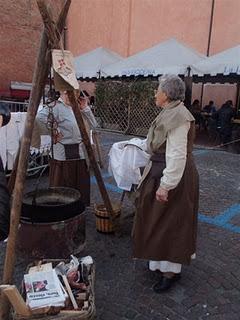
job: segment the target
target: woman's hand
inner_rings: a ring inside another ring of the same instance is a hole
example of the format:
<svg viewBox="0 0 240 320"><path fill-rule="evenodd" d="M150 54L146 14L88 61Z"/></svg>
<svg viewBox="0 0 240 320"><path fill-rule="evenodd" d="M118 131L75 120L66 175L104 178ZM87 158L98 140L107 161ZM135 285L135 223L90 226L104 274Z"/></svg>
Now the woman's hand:
<svg viewBox="0 0 240 320"><path fill-rule="evenodd" d="M167 202L168 200L168 190L165 189L160 186L157 190L156 193L156 200L160 202Z"/></svg>

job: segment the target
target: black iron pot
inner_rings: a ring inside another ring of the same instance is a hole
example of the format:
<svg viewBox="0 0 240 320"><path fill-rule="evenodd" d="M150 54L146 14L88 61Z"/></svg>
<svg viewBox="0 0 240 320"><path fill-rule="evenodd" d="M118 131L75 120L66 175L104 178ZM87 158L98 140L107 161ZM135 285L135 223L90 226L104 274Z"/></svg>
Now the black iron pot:
<svg viewBox="0 0 240 320"><path fill-rule="evenodd" d="M25 195L23 200L22 213L18 233L19 239L18 248L21 254L26 254L38 259L47 258L67 258L71 254L77 254L82 251L85 245L85 222L86 218L85 207L81 200L80 193L75 189L59 187L39 190L37 192L30 192Z"/></svg>
<svg viewBox="0 0 240 320"><path fill-rule="evenodd" d="M21 221L41 223L57 222L66 220L71 218L81 213L85 210L85 206L81 200L80 192L71 188L58 187L54 188L43 189L25 194L23 199Z"/></svg>

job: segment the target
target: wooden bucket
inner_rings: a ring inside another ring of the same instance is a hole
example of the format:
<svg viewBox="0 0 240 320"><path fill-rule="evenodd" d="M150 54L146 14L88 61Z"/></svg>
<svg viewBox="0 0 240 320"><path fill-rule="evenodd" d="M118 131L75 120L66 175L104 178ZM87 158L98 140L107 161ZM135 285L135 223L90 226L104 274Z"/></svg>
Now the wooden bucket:
<svg viewBox="0 0 240 320"><path fill-rule="evenodd" d="M114 231L114 227L112 221L111 221L109 212L108 212L103 204L96 204L94 205L96 220L96 228L98 232L107 233L113 233ZM121 213L121 205L118 203L114 203L116 204L112 204L114 215L114 219L119 218Z"/></svg>

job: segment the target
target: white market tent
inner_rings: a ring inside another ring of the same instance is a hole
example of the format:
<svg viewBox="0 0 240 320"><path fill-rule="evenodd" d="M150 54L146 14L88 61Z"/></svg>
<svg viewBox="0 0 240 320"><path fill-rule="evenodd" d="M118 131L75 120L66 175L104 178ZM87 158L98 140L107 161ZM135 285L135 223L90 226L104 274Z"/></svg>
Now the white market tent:
<svg viewBox="0 0 240 320"><path fill-rule="evenodd" d="M175 39L170 39L154 46L131 56L123 60L108 66L103 69L103 77L109 77L136 76L155 76L167 73L181 74L185 75L189 66L202 60L206 58L205 56L199 53L193 49L180 42Z"/></svg>
<svg viewBox="0 0 240 320"><path fill-rule="evenodd" d="M231 74L235 74L240 75L240 45L239 44L238 46L225 50L206 59L197 63L193 64L191 67L193 75L201 76L206 75L216 76L218 74L227 75Z"/></svg>
<svg viewBox="0 0 240 320"><path fill-rule="evenodd" d="M99 78L99 73L101 76L102 72L102 69L105 67L123 59L120 55L108 49L101 47L100 47L84 54L78 56L74 58L74 62L77 78L92 78L96 77Z"/></svg>

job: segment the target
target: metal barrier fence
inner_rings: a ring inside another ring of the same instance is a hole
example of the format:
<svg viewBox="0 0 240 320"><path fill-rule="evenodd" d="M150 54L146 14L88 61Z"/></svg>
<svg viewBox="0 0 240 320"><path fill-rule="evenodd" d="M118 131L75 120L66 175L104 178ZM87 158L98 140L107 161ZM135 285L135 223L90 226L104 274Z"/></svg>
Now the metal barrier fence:
<svg viewBox="0 0 240 320"><path fill-rule="evenodd" d="M145 136L152 122L159 113L160 109L155 106L154 91L157 87L157 81L126 82L116 81L101 81L96 84L96 103L93 109L94 114L101 128L122 133Z"/></svg>
<svg viewBox="0 0 240 320"><path fill-rule="evenodd" d="M27 109L28 103L23 102L19 102L4 100L0 100L0 103L7 104L11 112L27 112Z"/></svg>

